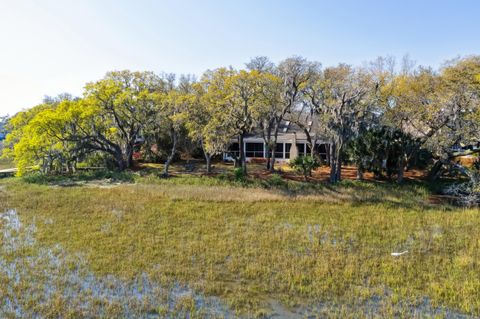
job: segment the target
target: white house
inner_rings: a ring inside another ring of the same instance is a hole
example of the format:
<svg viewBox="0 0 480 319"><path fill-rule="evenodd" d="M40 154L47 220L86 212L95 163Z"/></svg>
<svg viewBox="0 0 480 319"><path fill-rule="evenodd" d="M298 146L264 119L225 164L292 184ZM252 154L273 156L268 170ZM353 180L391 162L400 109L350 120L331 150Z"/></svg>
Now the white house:
<svg viewBox="0 0 480 319"><path fill-rule="evenodd" d="M280 127L275 150L275 156L276 162L283 163L298 156L310 154L311 150L307 142L307 136L303 129L289 121L284 121ZM247 162L258 161L260 162L266 159L267 155L265 143L260 132L248 135L244 138L244 142L242 146L245 152ZM326 160L328 155L328 141L310 133L312 122L308 122L309 127L308 130L313 142L315 139L318 153L322 158L322 160ZM239 145L238 140L233 140L229 146L227 151L224 152L223 157L224 161L233 161L239 154Z"/></svg>

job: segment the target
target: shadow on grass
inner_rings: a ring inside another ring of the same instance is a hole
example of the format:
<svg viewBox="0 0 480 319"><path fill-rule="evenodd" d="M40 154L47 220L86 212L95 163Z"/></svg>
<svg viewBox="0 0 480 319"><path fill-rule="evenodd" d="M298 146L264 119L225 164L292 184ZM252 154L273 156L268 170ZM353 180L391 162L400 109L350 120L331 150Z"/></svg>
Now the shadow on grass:
<svg viewBox="0 0 480 319"><path fill-rule="evenodd" d="M100 181L105 184L132 183L170 185L219 186L247 188L259 188L274 191L287 198L306 197L311 196L313 200L331 200L339 202L349 202L353 205L377 204L386 205L392 209L406 209L423 210L443 208L447 210L455 209L450 202L431 198L452 181L443 181L432 183L421 181L408 180L401 184L387 181L361 181L345 180L336 184L330 184L326 182L299 181L283 178L281 174L273 174L267 178L257 178L253 176L244 176L239 178L232 172L223 172L218 174L206 175L174 174L167 178L163 178L159 169L145 169L140 171L125 171L121 172L108 170L81 171L74 174L67 174L47 175L39 173L32 173L21 178L27 183L65 187L81 186L85 184Z"/></svg>
<svg viewBox="0 0 480 319"><path fill-rule="evenodd" d="M133 172L125 171L121 172L108 170L96 170L94 171L84 171L73 174L62 174L48 175L36 172L23 176L22 180L28 183L43 185L53 185L65 187L81 185L81 182L88 182L98 180L103 180L112 183L133 183L135 180Z"/></svg>

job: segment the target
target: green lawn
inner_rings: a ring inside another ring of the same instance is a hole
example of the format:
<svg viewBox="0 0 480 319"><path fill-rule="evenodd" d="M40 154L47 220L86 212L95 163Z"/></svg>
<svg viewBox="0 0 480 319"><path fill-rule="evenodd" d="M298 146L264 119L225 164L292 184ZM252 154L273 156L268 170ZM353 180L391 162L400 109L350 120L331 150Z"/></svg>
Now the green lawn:
<svg viewBox="0 0 480 319"><path fill-rule="evenodd" d="M0 180L0 212L15 208L17 214L3 215L0 225L4 230L0 260L0 298L18 306L0 308L0 316L24 315L134 317L141 315L183 317L264 316L277 315L287 317L312 315L334 317L403 317L446 316L458 314L480 315L480 212L474 209L468 210L429 204L427 189L421 185L397 185L349 182L335 187L295 184L287 187L273 188L256 184L244 187L214 178L198 177L180 177L164 180L149 176L118 184L93 181L80 184L35 184L16 178ZM392 257L391 252L409 251L400 257ZM18 216L21 227L14 221Z"/></svg>

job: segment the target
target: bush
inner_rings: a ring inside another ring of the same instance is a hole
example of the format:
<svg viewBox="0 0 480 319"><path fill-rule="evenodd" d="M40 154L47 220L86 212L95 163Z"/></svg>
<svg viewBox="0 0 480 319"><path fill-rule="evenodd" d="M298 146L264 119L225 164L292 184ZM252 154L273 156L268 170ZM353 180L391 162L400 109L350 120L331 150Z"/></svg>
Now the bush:
<svg viewBox="0 0 480 319"><path fill-rule="evenodd" d="M268 183L270 186L277 187L284 187L287 185L286 181L284 181L281 175L277 174L272 174L270 178L268 179Z"/></svg>
<svg viewBox="0 0 480 319"><path fill-rule="evenodd" d="M242 168L240 167L238 167L234 169L234 173L235 181L240 182L241 182L245 181L245 177L246 177L244 173Z"/></svg>
<svg viewBox="0 0 480 319"><path fill-rule="evenodd" d="M312 171L320 166L319 162L313 157L311 156L299 156L290 162L290 166L304 175L305 180L307 180L307 177L312 175Z"/></svg>
<svg viewBox="0 0 480 319"><path fill-rule="evenodd" d="M469 207L479 206L480 202L480 171L475 166L471 169L467 169L464 171L468 177L467 181L450 185L446 188L444 192L457 198L459 204Z"/></svg>

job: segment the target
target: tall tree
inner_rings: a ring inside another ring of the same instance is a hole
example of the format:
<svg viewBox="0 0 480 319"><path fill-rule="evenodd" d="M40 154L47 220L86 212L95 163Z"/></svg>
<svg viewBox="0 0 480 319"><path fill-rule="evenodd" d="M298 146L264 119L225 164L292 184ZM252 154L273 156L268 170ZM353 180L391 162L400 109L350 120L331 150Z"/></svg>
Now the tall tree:
<svg viewBox="0 0 480 319"><path fill-rule="evenodd" d="M275 65L265 57L257 57L247 64L248 68L259 71L260 82L259 99L258 107L256 109L256 116L258 119L257 123L265 144L266 162L266 169L274 169L271 159L275 151L276 143L275 129L278 115L282 112L282 101L283 83L281 78L276 73Z"/></svg>
<svg viewBox="0 0 480 319"><path fill-rule="evenodd" d="M429 175L432 180L441 175L443 166L451 166L455 154L455 146L476 144L480 141L477 115L479 111L479 93L477 76L480 72L480 57L469 57L447 63L438 74L431 69L419 68L411 73L399 75L396 80L390 111L397 122L402 124L402 129L420 140L420 145L424 146L432 152L435 159L435 163Z"/></svg>
<svg viewBox="0 0 480 319"><path fill-rule="evenodd" d="M162 89L164 84L161 78L151 72L116 71L108 73L103 80L86 84L84 98L85 102L97 109L101 120L91 123L90 131L86 132L89 145L94 148L111 154L115 159L118 169L122 170L132 166L132 159L135 143L137 138L146 124L154 118L156 107L158 103L158 92ZM105 136L106 128L112 133L110 139Z"/></svg>
<svg viewBox="0 0 480 319"><path fill-rule="evenodd" d="M244 173L247 174L247 169L245 151L243 146L245 137L255 128L258 122L258 107L260 107L261 73L255 70L251 71L242 70L238 72L231 69L222 68L212 72L209 79L208 87L204 100L211 107L212 113L212 120L216 123L224 123L225 127L229 129L225 132L227 136L236 136L238 141L239 149L239 155L235 165L240 164Z"/></svg>
<svg viewBox="0 0 480 319"><path fill-rule="evenodd" d="M271 129L271 144L273 147L276 145L281 124L285 119L288 113L292 112L296 105L301 99L302 92L309 81L318 70L319 68L319 64L314 62L310 62L301 57L295 56L294 57L288 58L279 63L278 67L276 68L275 75L278 76L283 84L281 88L279 102L279 106L274 109L271 115L273 126ZM270 165L270 170L274 172L275 158L275 152L271 152Z"/></svg>
<svg viewBox="0 0 480 319"><path fill-rule="evenodd" d="M172 86L166 93L159 95L159 113L158 113L160 121L157 125L165 127L170 138L171 144L171 148L164 164L163 177L169 177L169 168L177 152L179 141L185 127L185 113L189 111L189 106L193 103L195 98L192 86L193 79L182 75L177 86Z"/></svg>
<svg viewBox="0 0 480 319"><path fill-rule="evenodd" d="M330 181L334 183L341 180L342 153L346 143L354 137L363 121L368 116L370 103L367 98L369 93L375 88L368 73L361 69L356 69L348 65L342 64L338 66L325 69L315 80L311 82L306 94L310 97L310 101L322 115L323 123L327 129L331 138L330 149Z"/></svg>
<svg viewBox="0 0 480 319"><path fill-rule="evenodd" d="M206 170L207 174L212 172L211 160L214 155L222 153L232 138L229 131L224 122L220 121L215 115L217 111L217 105L210 100L206 95L212 80L212 72L207 72L199 83L193 84L194 95L191 101L188 105L188 110L184 114L186 127L189 135L192 140L200 144L203 151L206 163Z"/></svg>

